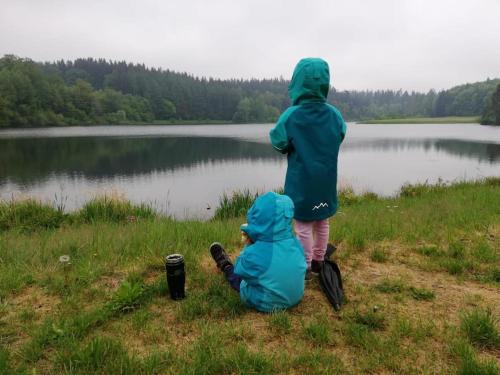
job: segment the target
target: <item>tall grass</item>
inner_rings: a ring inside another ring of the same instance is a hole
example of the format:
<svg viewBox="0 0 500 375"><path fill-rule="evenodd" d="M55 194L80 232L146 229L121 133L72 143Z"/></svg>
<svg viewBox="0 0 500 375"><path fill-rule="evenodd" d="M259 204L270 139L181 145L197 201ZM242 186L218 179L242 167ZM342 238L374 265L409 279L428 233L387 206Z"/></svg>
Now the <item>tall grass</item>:
<svg viewBox="0 0 500 375"><path fill-rule="evenodd" d="M461 328L466 334L471 343L481 348L500 349L500 333L498 327L499 322L497 317L493 315L491 310L487 310L475 309L462 315L461 320Z"/></svg>
<svg viewBox="0 0 500 375"><path fill-rule="evenodd" d="M27 200L21 201L0 202L0 230L17 229L23 231L32 231L40 229L58 228L67 216L61 211L56 209L52 206L32 199Z"/></svg>
<svg viewBox="0 0 500 375"><path fill-rule="evenodd" d="M259 195L264 192L255 192L245 189L246 190L236 191L231 194L223 193L219 200L219 202L214 215L214 220L233 218L246 216L248 210ZM338 198L340 206L348 206L362 202L374 201L378 199L377 195L371 192L367 192L360 194L356 194L352 188L348 187L339 191ZM280 194L284 194L283 188L281 188L272 190Z"/></svg>
<svg viewBox="0 0 500 375"><path fill-rule="evenodd" d="M235 192L231 195L224 193L219 200L218 206L215 211L214 220L222 220L230 218L241 217L246 216L246 213L260 193L256 192L252 192L247 189Z"/></svg>
<svg viewBox="0 0 500 375"><path fill-rule="evenodd" d="M109 338L96 337L90 341L87 345L80 347L74 344L69 347L67 352L63 351L64 355L59 355L57 361L58 367L66 373L77 374L100 374L104 375L111 374L133 375L138 374L154 374L158 373L172 361L171 357L169 353L153 353L142 359L129 354L120 342Z"/></svg>
<svg viewBox="0 0 500 375"><path fill-rule="evenodd" d="M456 374L459 375L497 375L500 373L500 369L497 365L494 360L480 360L470 345L462 340L453 341L450 346L451 352L457 357L459 364Z"/></svg>
<svg viewBox="0 0 500 375"><path fill-rule="evenodd" d="M78 215L80 217L86 222L106 221L111 222L135 221L138 219L148 219L153 218L157 215L151 205L144 204L134 205L129 201L105 196L103 197L96 198L88 202L79 210Z"/></svg>
<svg viewBox="0 0 500 375"><path fill-rule="evenodd" d="M65 213L60 209L56 209L52 205L32 199L17 201L0 201L0 231L15 229L20 231L31 232L39 230L59 228L64 223L70 224L81 221L91 223L99 221L114 222L134 222L140 219L150 219L157 216L152 206L147 204L133 204L129 201L117 198L103 196L105 197L99 197L87 202L80 210L70 213Z"/></svg>

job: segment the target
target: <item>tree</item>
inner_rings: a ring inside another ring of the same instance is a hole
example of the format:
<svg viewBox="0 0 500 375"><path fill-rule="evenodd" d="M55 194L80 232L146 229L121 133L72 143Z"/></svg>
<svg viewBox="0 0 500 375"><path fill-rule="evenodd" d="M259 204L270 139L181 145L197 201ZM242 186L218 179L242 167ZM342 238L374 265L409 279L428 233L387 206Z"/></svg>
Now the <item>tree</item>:
<svg viewBox="0 0 500 375"><path fill-rule="evenodd" d="M495 92L493 92L490 98L489 104L485 110L482 116L481 120L481 124L488 125L500 125L500 83L498 85Z"/></svg>

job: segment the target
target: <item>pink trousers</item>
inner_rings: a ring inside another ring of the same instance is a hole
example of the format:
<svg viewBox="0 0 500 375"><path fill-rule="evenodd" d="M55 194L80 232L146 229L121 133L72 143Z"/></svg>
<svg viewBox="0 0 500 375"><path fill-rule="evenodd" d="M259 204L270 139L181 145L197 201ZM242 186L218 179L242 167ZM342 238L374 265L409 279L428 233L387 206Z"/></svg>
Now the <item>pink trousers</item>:
<svg viewBox="0 0 500 375"><path fill-rule="evenodd" d="M306 222L295 220L295 232L304 249L308 268L310 267L312 259L319 261L323 260L328 242L329 236L329 218L323 220Z"/></svg>

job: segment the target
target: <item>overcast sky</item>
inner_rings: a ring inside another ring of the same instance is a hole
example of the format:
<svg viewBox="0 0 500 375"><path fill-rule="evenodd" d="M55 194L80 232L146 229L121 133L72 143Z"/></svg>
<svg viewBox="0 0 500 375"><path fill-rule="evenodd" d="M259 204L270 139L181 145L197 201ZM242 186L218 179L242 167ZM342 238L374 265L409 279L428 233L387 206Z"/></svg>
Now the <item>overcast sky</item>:
<svg viewBox="0 0 500 375"><path fill-rule="evenodd" d="M302 0L136 0L0 0L0 55L12 54L40 61L86 57L103 57L107 59L122 60L191 73L198 76L225 78L268 78L282 76L288 80L296 63L301 57L322 57L329 62L332 73L332 84L338 89L401 89L424 91L451 87L458 84L500 77L500 0Z"/></svg>

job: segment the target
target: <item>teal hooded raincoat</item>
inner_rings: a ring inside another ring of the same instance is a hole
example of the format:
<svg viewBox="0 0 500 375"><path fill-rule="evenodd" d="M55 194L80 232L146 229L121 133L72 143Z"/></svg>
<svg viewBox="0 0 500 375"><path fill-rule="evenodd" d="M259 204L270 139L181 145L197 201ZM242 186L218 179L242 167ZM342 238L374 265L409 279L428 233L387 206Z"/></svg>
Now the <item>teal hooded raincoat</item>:
<svg viewBox="0 0 500 375"><path fill-rule="evenodd" d="M263 312L269 312L288 308L300 303L304 293L304 277L306 269L306 263L303 249L299 241L295 238L292 228L292 221L294 210L293 202L287 196L269 192L257 198L247 214L247 224L240 228L252 239L253 243L245 247L235 263L234 273L242 277L240 288L240 295L242 299L248 306Z"/></svg>
<svg viewBox="0 0 500 375"><path fill-rule="evenodd" d="M279 151L287 154L288 165L285 183L285 194L291 197L295 206L295 218L302 221L323 220L335 214L338 205L337 198L337 160L340 145L346 134L346 125L339 111L333 106L326 102L330 86L329 66L324 60L317 58L307 58L299 61L294 71L288 90L292 105L280 117L276 125L270 132L270 137L273 147Z"/></svg>

